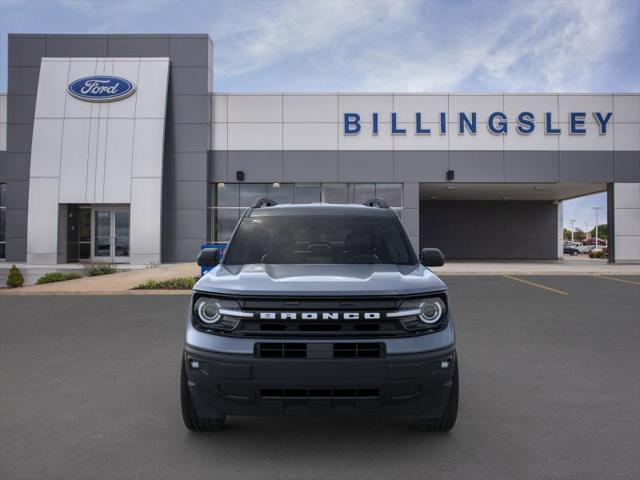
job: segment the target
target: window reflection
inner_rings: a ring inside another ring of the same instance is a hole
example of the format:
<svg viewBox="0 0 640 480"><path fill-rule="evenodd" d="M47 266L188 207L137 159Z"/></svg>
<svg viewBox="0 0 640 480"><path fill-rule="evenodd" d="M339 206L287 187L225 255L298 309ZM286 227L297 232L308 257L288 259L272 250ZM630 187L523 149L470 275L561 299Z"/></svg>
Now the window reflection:
<svg viewBox="0 0 640 480"><path fill-rule="evenodd" d="M261 198L267 197L267 184L240 184L240 206L248 207L252 206Z"/></svg>
<svg viewBox="0 0 640 480"><path fill-rule="evenodd" d="M344 183L337 183L333 184L323 184L323 201L328 203L343 204L349 203L348 184Z"/></svg>
<svg viewBox="0 0 640 480"><path fill-rule="evenodd" d="M312 203L321 201L321 184L295 184L295 196L294 200L296 204Z"/></svg>
<svg viewBox="0 0 640 480"><path fill-rule="evenodd" d="M268 185L267 190L267 198L271 199L280 204L285 203L294 203L294 184L275 183Z"/></svg>
<svg viewBox="0 0 640 480"><path fill-rule="evenodd" d="M239 190L240 192L239 184L231 184L219 183L213 185L211 190L214 193L213 198L213 202L210 201L209 205L215 205L221 207L235 207L239 206Z"/></svg>
<svg viewBox="0 0 640 480"><path fill-rule="evenodd" d="M384 200L388 203L390 207L402 207L402 184L375 184L375 197Z"/></svg>
<svg viewBox="0 0 640 480"><path fill-rule="evenodd" d="M351 184L349 187L349 203L362 203L375 197L375 184Z"/></svg>

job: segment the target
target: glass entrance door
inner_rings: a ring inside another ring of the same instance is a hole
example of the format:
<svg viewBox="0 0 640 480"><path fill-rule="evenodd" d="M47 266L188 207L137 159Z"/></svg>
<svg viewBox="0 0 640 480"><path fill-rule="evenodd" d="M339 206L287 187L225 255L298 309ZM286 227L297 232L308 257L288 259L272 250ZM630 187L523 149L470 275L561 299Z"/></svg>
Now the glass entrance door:
<svg viewBox="0 0 640 480"><path fill-rule="evenodd" d="M113 234L113 256L121 261L125 259L128 261L130 255L129 250L129 236L130 222L129 207L118 207L113 209L113 226L112 230Z"/></svg>
<svg viewBox="0 0 640 480"><path fill-rule="evenodd" d="M96 260L100 260L108 262L121 263L129 261L129 238L130 222L129 207L94 207L93 211L93 238L92 257Z"/></svg>

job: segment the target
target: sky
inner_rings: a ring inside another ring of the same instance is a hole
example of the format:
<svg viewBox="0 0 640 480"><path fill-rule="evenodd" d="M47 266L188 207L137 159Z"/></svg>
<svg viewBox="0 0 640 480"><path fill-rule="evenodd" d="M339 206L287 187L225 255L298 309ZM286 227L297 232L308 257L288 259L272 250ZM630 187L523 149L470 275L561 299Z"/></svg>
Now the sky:
<svg viewBox="0 0 640 480"><path fill-rule="evenodd" d="M585 196L563 202L563 223L565 228L572 229L571 221L575 219L574 228L584 231L590 231L595 227L596 221L596 212L592 207L597 207L601 208L597 213L598 225L607 224L607 196L605 191L594 195Z"/></svg>
<svg viewBox="0 0 640 480"><path fill-rule="evenodd" d="M228 1L180 0L0 0L0 91L6 91L7 33L208 33L214 41L214 90L224 92L308 91L515 92L640 92L640 0L566 0L540 1L462 0L458 1L366 0ZM591 219L593 205L606 206L606 195L566 201L564 220L576 218L578 226Z"/></svg>

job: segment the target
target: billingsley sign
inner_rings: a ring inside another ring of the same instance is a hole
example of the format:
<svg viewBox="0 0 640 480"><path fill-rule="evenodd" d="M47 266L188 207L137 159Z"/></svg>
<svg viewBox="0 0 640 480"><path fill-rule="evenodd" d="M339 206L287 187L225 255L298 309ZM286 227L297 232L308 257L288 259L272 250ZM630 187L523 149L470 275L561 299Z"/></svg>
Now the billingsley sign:
<svg viewBox="0 0 640 480"><path fill-rule="evenodd" d="M378 135L381 121L379 113L373 112L370 119L363 120L359 113L344 113L344 135L355 135L362 132L364 123L369 126L371 135ZM428 124L422 119L422 112L417 112L412 120L413 126L413 133L417 135L429 135L434 133L446 136L448 126L447 113L439 112L438 121ZM462 135L468 133L473 135L477 133L478 125L478 116L476 112L465 113L461 111L454 122L457 134ZM489 132L495 135L506 135L509 130L509 119L505 113L497 111L490 114L487 119L483 119ZM532 134L537 127L534 113L524 111L519 113L511 122L515 122L515 129L517 133L524 135ZM586 126L588 112L570 112L568 116L567 128L570 135L583 135L587 133ZM562 131L552 112L545 112L543 120L537 120L543 123L541 127L546 135L560 135ZM591 112L601 135L607 135L607 127L614 113ZM391 135L407 135L407 128L400 126L397 113L390 113Z"/></svg>
<svg viewBox="0 0 640 480"><path fill-rule="evenodd" d="M136 88L134 84L130 81L120 77L108 76L91 76L78 79L70 83L67 88L68 93L74 97L84 101L97 102L104 102L120 100L133 94Z"/></svg>

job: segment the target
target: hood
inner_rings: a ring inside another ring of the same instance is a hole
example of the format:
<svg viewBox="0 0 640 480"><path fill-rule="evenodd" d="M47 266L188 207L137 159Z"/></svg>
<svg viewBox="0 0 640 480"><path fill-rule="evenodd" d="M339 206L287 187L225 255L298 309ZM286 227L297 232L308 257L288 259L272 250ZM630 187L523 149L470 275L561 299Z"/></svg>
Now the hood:
<svg viewBox="0 0 640 480"><path fill-rule="evenodd" d="M194 290L234 295L324 296L381 295L403 295L446 290L445 284L428 269L420 265L359 264L352 265L332 264L298 265L249 264L234 266L218 265L196 283Z"/></svg>

